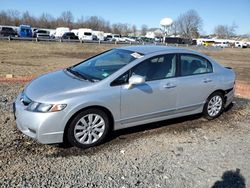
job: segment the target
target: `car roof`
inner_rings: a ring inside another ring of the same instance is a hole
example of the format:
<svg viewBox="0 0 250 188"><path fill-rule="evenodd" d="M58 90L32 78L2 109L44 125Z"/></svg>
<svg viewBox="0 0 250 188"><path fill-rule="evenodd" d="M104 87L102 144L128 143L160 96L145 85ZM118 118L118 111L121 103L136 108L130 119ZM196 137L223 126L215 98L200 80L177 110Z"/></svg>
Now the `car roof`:
<svg viewBox="0 0 250 188"><path fill-rule="evenodd" d="M131 51L140 53L146 55L153 53L154 53L162 51L168 52L169 50L169 52L175 50L173 51L178 51L183 53L187 52L186 53L194 52L194 51L182 48L172 47L168 46L154 45L139 45L135 46L130 46L120 47L116 49L122 49Z"/></svg>

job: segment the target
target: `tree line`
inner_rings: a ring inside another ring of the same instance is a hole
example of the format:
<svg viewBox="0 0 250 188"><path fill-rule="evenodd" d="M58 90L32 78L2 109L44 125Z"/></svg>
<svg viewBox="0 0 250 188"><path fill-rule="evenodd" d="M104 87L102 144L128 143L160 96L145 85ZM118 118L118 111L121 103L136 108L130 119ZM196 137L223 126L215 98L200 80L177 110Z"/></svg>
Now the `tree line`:
<svg viewBox="0 0 250 188"><path fill-rule="evenodd" d="M0 25L9 25L18 26L21 24L27 24L33 27L52 29L59 27L68 27L72 29L77 28L88 28L101 31L108 32L116 33L124 35L127 35L128 33L132 33L136 34L137 29L136 25L132 25L125 23L118 23L110 24L110 22L106 20L101 17L94 16L86 17L81 17L76 20L73 15L70 11L66 11L62 12L60 16L54 17L48 13L44 13L38 17L33 16L27 11L22 13L16 10L9 10L5 11L3 9L0 13Z"/></svg>
<svg viewBox="0 0 250 188"><path fill-rule="evenodd" d="M43 28L54 29L58 27L68 27L72 29L77 28L89 28L95 30L104 31L104 32L120 34L125 36L129 34L137 35L138 30L140 30L140 35L145 36L147 31L150 30L146 24L142 24L140 29L133 25L126 23L115 23L111 24L110 22L106 20L101 17L94 16L86 17L82 16L76 20L73 15L70 11L66 11L62 12L60 16L54 17L48 13L44 13L38 17L31 15L28 11L24 12L20 12L16 10L9 10L5 11L3 9L0 13L0 25L13 25L18 26L21 24L27 24L33 27ZM178 16L169 29L168 34L181 37L190 39L199 37L201 33L203 24L202 18L199 15L196 10L188 10L188 11ZM235 31L237 27L235 23L231 26L225 25L219 25L214 28L214 34L221 38L229 38L235 35Z"/></svg>

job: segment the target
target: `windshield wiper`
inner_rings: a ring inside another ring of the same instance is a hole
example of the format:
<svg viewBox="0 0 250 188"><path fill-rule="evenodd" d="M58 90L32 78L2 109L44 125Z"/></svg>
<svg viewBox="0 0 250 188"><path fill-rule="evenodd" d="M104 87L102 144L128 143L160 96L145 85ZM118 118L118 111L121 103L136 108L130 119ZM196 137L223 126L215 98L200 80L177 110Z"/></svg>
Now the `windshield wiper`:
<svg viewBox="0 0 250 188"><path fill-rule="evenodd" d="M70 66L69 68L66 69L67 71L73 74L78 77L83 78L81 79L87 80L91 82L94 82L94 80L93 80L90 78L88 78L90 77L85 74L81 73L77 71L72 70Z"/></svg>

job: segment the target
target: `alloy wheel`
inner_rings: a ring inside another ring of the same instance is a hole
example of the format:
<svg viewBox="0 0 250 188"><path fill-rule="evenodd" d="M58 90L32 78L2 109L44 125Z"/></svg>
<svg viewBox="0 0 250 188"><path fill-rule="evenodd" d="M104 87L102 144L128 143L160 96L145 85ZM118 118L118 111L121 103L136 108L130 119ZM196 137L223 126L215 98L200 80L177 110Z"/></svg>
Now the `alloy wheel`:
<svg viewBox="0 0 250 188"><path fill-rule="evenodd" d="M92 144L96 142L100 139L104 132L105 128L105 122L103 118L100 115L96 114L88 114L79 119L79 120L76 124L74 130L74 136L77 141L82 144Z"/></svg>
<svg viewBox="0 0 250 188"><path fill-rule="evenodd" d="M223 102L222 98L220 97L222 96L216 95L212 97L208 103L207 110L207 111L209 115L209 116L213 117L219 114L222 108Z"/></svg>

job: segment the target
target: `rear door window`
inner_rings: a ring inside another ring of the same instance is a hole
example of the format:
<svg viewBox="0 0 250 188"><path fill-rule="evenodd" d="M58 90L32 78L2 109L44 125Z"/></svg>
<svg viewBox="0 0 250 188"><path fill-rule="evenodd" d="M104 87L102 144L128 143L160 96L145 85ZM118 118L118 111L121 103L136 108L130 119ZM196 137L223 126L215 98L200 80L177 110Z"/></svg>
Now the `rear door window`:
<svg viewBox="0 0 250 188"><path fill-rule="evenodd" d="M180 57L181 70L180 71L181 76L185 76L201 74L212 73L213 71L211 63L206 59L200 56L191 54L181 54Z"/></svg>

